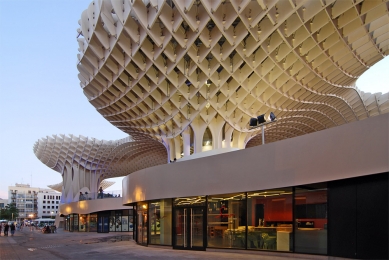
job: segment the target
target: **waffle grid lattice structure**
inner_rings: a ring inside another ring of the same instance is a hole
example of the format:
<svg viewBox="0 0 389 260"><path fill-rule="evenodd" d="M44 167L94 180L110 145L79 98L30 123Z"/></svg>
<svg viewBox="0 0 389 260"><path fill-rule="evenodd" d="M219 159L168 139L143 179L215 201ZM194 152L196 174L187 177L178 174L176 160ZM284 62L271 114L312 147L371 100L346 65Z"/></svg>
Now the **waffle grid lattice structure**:
<svg viewBox="0 0 389 260"><path fill-rule="evenodd" d="M266 140L270 142L304 134L359 120L389 111L388 95L364 93L355 88L355 81L366 70L389 53L389 30L388 1L335 1L331 0L309 1L281 0L259 1L205 1L151 0L115 1L106 0L92 2L80 19L78 66L81 86L90 103L111 123L128 134L145 133L158 138L174 138L189 126L198 125L208 126L220 119L234 129L234 135L243 134L245 144L259 133L248 129L249 118L272 111L278 116L278 122L266 128Z"/></svg>

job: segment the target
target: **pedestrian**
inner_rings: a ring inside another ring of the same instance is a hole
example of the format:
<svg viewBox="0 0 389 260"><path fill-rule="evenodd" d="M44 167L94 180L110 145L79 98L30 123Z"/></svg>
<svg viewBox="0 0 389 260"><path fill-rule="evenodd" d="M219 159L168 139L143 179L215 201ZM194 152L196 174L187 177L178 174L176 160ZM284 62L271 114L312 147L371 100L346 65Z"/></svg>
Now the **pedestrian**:
<svg viewBox="0 0 389 260"><path fill-rule="evenodd" d="M101 186L99 189L99 196L97 197L101 197L99 198L103 199L103 190Z"/></svg>
<svg viewBox="0 0 389 260"><path fill-rule="evenodd" d="M8 234L9 226L7 222L4 227L4 236L8 236Z"/></svg>
<svg viewBox="0 0 389 260"><path fill-rule="evenodd" d="M85 198L82 192L80 192L79 199L79 201L85 200Z"/></svg>
<svg viewBox="0 0 389 260"><path fill-rule="evenodd" d="M1 237L2 228L3 224L1 222L0 224L0 235Z"/></svg>
<svg viewBox="0 0 389 260"><path fill-rule="evenodd" d="M14 236L15 230L15 224L12 222L10 226L11 234L11 236Z"/></svg>

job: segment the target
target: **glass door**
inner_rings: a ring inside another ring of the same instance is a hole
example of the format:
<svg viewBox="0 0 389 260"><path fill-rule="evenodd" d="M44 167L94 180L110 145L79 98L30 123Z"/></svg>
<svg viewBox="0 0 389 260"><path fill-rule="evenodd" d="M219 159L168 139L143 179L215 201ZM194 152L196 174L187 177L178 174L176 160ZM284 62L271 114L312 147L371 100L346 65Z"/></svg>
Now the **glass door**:
<svg viewBox="0 0 389 260"><path fill-rule="evenodd" d="M98 219L98 227L97 232L100 233L108 233L109 231L109 217L107 216L99 216Z"/></svg>
<svg viewBox="0 0 389 260"><path fill-rule="evenodd" d="M205 238L204 234L205 212L203 207L177 207L174 211L174 241L173 248L178 249L201 250L205 250Z"/></svg>
<svg viewBox="0 0 389 260"><path fill-rule="evenodd" d="M138 211L137 218L138 224L137 233L138 235L137 240L138 244L145 245L146 247L148 243L147 234L147 212L145 211Z"/></svg>

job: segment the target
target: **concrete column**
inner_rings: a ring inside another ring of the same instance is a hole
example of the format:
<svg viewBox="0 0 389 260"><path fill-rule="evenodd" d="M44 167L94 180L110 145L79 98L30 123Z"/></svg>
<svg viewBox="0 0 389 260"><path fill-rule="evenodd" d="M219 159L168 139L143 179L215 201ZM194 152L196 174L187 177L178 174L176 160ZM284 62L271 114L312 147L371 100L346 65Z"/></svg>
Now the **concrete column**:
<svg viewBox="0 0 389 260"><path fill-rule="evenodd" d="M174 138L175 150L175 155L173 159L173 161L175 157L177 160L181 158L181 143L180 136L178 136Z"/></svg>
<svg viewBox="0 0 389 260"><path fill-rule="evenodd" d="M231 140L232 134L234 130L233 126L232 128L228 123L225 128L226 129L225 134L225 148L229 148L233 147L231 145Z"/></svg>
<svg viewBox="0 0 389 260"><path fill-rule="evenodd" d="M212 142L213 146L212 149L217 149L222 148L222 133L221 131L225 122L223 118L221 117L216 118L218 119L214 118L208 126L212 134Z"/></svg>
<svg viewBox="0 0 389 260"><path fill-rule="evenodd" d="M175 143L173 138L169 138L168 140L169 148L169 152L170 160L174 160L175 156L176 158L175 151Z"/></svg>
<svg viewBox="0 0 389 260"><path fill-rule="evenodd" d="M200 118L195 118L197 119L193 120L190 126L191 126L194 133L194 153L197 153L202 152L202 143L204 132L207 126L207 124Z"/></svg>
<svg viewBox="0 0 389 260"><path fill-rule="evenodd" d="M184 157L190 155L190 130L189 126L182 132L183 144Z"/></svg>

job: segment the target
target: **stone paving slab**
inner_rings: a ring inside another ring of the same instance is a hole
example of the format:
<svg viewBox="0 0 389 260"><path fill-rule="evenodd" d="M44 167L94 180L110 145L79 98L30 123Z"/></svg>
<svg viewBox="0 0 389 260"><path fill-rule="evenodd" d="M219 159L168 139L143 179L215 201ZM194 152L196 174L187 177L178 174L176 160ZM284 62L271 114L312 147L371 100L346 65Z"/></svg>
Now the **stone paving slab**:
<svg viewBox="0 0 389 260"><path fill-rule="evenodd" d="M165 260L199 259L204 260L222 259L225 260L248 259L271 260L313 259L322 260L329 260L342 259L325 256L301 255L297 254L256 251L223 250L209 249L202 251L174 250L169 246L165 247L161 246L152 246L146 247L138 245L132 240L132 233L97 233L67 232L59 229L57 234L43 234L38 230L25 230L17 232L13 237L0 236L0 260L27 259L51 260L64 259L97 260L112 259L119 260L123 259L140 260L160 259Z"/></svg>

